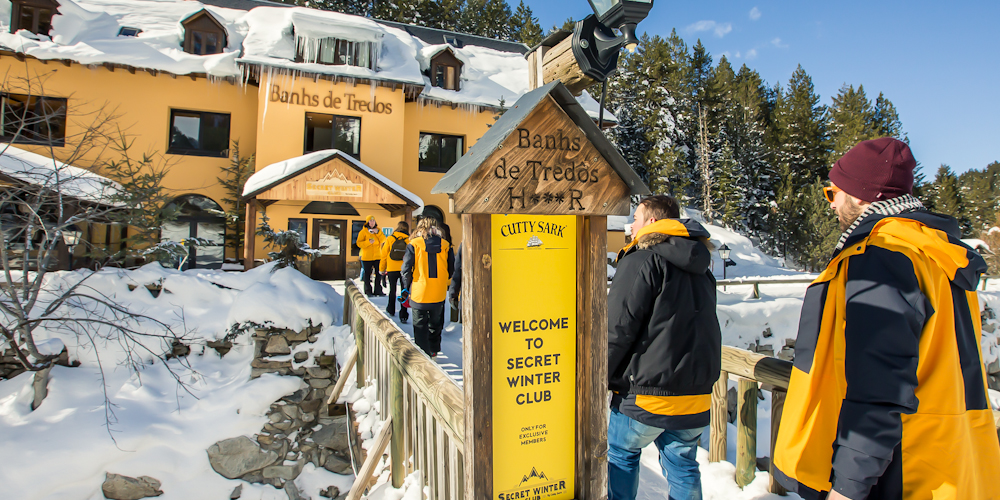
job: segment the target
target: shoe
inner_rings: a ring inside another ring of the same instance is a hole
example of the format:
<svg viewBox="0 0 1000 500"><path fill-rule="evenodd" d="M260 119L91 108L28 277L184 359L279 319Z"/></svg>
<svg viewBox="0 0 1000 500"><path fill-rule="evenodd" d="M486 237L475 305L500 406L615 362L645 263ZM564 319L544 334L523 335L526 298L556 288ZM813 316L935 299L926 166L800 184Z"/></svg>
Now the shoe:
<svg viewBox="0 0 1000 500"><path fill-rule="evenodd" d="M435 353L430 355L431 359L435 359L437 357L437 353Z"/></svg>

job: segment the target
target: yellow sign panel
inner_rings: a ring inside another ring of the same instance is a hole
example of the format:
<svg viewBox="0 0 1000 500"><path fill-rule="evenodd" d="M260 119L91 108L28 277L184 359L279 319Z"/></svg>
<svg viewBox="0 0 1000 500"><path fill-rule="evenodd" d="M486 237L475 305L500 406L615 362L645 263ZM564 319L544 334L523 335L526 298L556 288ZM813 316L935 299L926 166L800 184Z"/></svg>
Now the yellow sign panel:
<svg viewBox="0 0 1000 500"><path fill-rule="evenodd" d="M334 170L318 181L310 181L306 182L306 195L311 196L346 197L355 197L359 198L363 197L363 185L358 183L353 183L337 170Z"/></svg>
<svg viewBox="0 0 1000 500"><path fill-rule="evenodd" d="M556 500L573 498L575 469L576 305L577 270L576 216L492 215L493 288L492 293L493 382L493 491L495 500Z"/></svg>

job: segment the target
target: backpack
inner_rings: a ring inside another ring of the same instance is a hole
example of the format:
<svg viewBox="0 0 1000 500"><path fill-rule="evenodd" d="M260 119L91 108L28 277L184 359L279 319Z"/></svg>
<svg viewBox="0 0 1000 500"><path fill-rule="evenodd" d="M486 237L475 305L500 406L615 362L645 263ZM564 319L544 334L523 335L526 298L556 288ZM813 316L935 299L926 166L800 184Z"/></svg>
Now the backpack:
<svg viewBox="0 0 1000 500"><path fill-rule="evenodd" d="M390 260L397 261L402 261L405 255L408 242L403 238L397 238L393 243L390 249L388 256Z"/></svg>

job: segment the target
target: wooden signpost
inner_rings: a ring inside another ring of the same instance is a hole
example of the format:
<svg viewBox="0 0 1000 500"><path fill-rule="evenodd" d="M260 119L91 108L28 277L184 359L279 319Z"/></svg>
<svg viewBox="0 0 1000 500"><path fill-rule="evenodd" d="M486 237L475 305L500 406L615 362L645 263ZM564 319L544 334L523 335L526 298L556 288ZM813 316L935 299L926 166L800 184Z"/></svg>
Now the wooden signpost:
<svg viewBox="0 0 1000 500"><path fill-rule="evenodd" d="M462 301L466 426L464 466L467 499L557 499L597 500L607 498L607 373L606 232L608 215L628 215L630 196L649 194L646 187L562 83L553 82L527 93L468 151L431 192L449 194L451 211L462 215L464 240Z"/></svg>

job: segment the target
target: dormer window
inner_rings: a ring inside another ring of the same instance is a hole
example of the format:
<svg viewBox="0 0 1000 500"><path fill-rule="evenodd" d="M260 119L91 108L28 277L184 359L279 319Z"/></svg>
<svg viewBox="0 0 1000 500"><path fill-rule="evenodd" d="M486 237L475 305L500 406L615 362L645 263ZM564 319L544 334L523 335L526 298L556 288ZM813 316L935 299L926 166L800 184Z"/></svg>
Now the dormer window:
<svg viewBox="0 0 1000 500"><path fill-rule="evenodd" d="M296 49L296 62L312 63L330 65L342 65L362 67L376 71L378 59L378 44L373 42L358 42L334 38L324 38L318 39L298 37Z"/></svg>
<svg viewBox="0 0 1000 500"><path fill-rule="evenodd" d="M181 22L185 29L184 48L185 52L196 55L208 55L222 53L228 42L225 28L211 13L203 9L188 17Z"/></svg>
<svg viewBox="0 0 1000 500"><path fill-rule="evenodd" d="M430 76L432 85L443 89L456 91L460 90L460 77L463 64L452 52L451 49L446 49L437 54L431 61L430 68Z"/></svg>
<svg viewBox="0 0 1000 500"><path fill-rule="evenodd" d="M120 29L117 36L122 37L135 37L143 31L140 28L128 27L123 26Z"/></svg>
<svg viewBox="0 0 1000 500"><path fill-rule="evenodd" d="M11 33L15 33L19 30L23 29L39 35L48 35L51 28L51 23L53 15L57 13L59 5L55 0L12 0L11 25Z"/></svg>
<svg viewBox="0 0 1000 500"><path fill-rule="evenodd" d="M450 45L457 48L462 48L464 44L456 37L447 35L443 35L444 42Z"/></svg>

